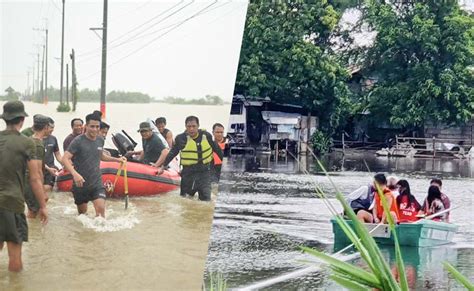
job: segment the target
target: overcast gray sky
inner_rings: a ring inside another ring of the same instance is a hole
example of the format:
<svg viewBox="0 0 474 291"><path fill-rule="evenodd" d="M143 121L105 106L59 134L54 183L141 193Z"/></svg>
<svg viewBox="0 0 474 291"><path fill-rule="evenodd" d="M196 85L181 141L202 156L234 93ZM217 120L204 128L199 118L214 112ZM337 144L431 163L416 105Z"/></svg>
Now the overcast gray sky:
<svg viewBox="0 0 474 291"><path fill-rule="evenodd" d="M207 94L218 95L231 101L235 80L248 1L241 0L223 1L160 1L156 0L126 1L109 0L109 9L107 91L118 90L145 92L156 98L171 96L190 98L200 98ZM58 88L60 83L60 65L59 60L61 53L61 0L15 1L0 0L1 27L0 32L0 88L2 92L10 85L17 91L24 92L27 85L27 72L32 70L37 51L36 44L43 43L44 33L33 31L33 27L44 28L48 19L49 35L49 69L48 84ZM102 26L103 1L98 0L90 1L66 0L65 49L65 61L70 62L69 55L73 47L76 53L76 69L80 88L100 89L101 41L89 28Z"/></svg>

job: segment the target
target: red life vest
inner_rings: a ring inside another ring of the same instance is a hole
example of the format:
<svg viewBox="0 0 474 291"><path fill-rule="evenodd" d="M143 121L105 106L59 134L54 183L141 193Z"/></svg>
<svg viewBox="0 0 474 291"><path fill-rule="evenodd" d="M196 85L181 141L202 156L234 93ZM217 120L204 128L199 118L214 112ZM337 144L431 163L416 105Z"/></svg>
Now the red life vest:
<svg viewBox="0 0 474 291"><path fill-rule="evenodd" d="M392 192L387 188L386 188L382 190L387 199L387 202L390 203L390 199L392 201L390 209L391 213L393 211L396 215L397 216L397 220L399 220L399 213L395 198ZM378 191L376 191L375 196L375 207L377 207L377 215L379 220L381 220L384 212L381 199L380 199ZM386 197L390 195L390 198Z"/></svg>
<svg viewBox="0 0 474 291"><path fill-rule="evenodd" d="M214 163L216 165L222 165L222 161L216 153L215 152L213 153ZM221 148L222 152L225 150L226 142L225 144L225 140L224 138L223 142L218 143L220 142L215 141L216 144Z"/></svg>
<svg viewBox="0 0 474 291"><path fill-rule="evenodd" d="M400 222L411 222L420 219L415 216L417 215L419 210L416 210L416 203L413 202L410 204L408 196L405 195L401 197L401 201L399 207L398 215L400 220Z"/></svg>

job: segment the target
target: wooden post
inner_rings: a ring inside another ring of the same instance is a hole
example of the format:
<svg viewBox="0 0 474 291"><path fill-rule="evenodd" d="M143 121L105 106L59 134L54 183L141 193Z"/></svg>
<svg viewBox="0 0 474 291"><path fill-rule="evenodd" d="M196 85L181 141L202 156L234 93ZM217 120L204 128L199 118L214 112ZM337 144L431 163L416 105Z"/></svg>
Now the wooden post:
<svg viewBox="0 0 474 291"><path fill-rule="evenodd" d="M437 157L436 156L436 140L435 136L432 137L433 143L433 158Z"/></svg>
<svg viewBox="0 0 474 291"><path fill-rule="evenodd" d="M342 134L342 139L341 137L342 143L342 152L344 156L345 153L345 140L344 131Z"/></svg>
<svg viewBox="0 0 474 291"><path fill-rule="evenodd" d="M278 162L279 154L279 140L276 140L275 151L275 161Z"/></svg>
<svg viewBox="0 0 474 291"><path fill-rule="evenodd" d="M288 140L287 138L286 143L285 147L287 147L285 149L286 153L285 158L285 162L287 165L288 161Z"/></svg>
<svg viewBox="0 0 474 291"><path fill-rule="evenodd" d="M398 135L394 136L396 137L396 149L398 149L399 142Z"/></svg>
<svg viewBox="0 0 474 291"><path fill-rule="evenodd" d="M309 111L307 118L307 141L306 145L307 147L306 152L307 150L307 155L309 155L311 154L310 143L311 135L310 131L311 127L311 114Z"/></svg>

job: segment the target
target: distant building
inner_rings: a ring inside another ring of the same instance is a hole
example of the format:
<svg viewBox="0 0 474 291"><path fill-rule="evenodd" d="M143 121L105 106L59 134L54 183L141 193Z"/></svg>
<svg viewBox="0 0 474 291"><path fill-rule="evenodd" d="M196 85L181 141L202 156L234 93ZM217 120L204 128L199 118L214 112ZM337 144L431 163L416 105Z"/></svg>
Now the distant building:
<svg viewBox="0 0 474 291"><path fill-rule="evenodd" d="M231 138L229 142L231 153L241 151L247 152L275 150L290 150L295 153L299 153L302 147L306 146L308 139L308 111L301 106L272 102L269 97L264 97L266 98L237 95L233 97L228 132ZM311 115L309 121L309 136L315 131L318 125L317 118Z"/></svg>

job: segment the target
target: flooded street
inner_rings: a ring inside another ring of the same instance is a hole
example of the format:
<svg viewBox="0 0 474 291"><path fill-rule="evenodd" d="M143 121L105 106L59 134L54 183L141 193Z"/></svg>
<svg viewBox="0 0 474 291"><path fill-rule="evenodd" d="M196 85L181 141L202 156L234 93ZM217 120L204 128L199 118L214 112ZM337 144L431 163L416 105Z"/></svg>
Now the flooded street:
<svg viewBox="0 0 474 291"><path fill-rule="evenodd" d="M307 161L312 175L295 174L301 165L291 160L275 162L264 156L255 160L250 159L244 160L233 157L226 166L227 172L221 181L212 232L207 268L207 277L212 273L223 273L230 288L237 288L251 286L256 282L279 276L289 272L308 267L303 261L312 260L310 256L301 253L297 248L302 245L308 246L331 253L334 252L332 228L330 222L331 215L320 199L315 197L315 185L320 186L333 203L340 207L335 199L335 190L327 177L320 173L315 173L315 164L311 161ZM325 166L331 171L331 178L342 193L346 194L371 181L372 174L367 171L367 165L371 171L386 171L408 180L413 193L419 201L423 200L426 194L430 179L435 176L443 176L443 189L451 199L453 206L461 206L451 212L451 220L459 226L453 244L436 248L404 248L407 266L412 266L411 275L415 290L455 290L461 288L442 268L441 261L448 260L470 279L474 281L474 268L471 262L474 257L474 215L472 211L474 204L474 181L472 173L474 161L444 160L409 161L390 159L381 160L368 155L346 156L344 162L336 157L332 157L324 161ZM304 276L295 277L267 288L269 290L280 288L287 290L306 289L341 289L328 279L329 270L324 269ZM393 249L386 248L382 251L392 263L394 259ZM357 259L354 264L362 264ZM251 172L242 173L243 169Z"/></svg>
<svg viewBox="0 0 474 291"><path fill-rule="evenodd" d="M90 203L88 215L78 216L71 193L52 192L48 205L50 216L50 223L42 228L37 220L29 221L29 242L24 244L23 253L24 271L18 274L12 274L7 271L7 250L0 252L0 290L146 290L155 289L167 290L174 289L199 290L202 284L202 275L204 270L213 212L214 204L179 198L179 190L162 195L144 198L130 198L129 208L124 211L124 202L120 199L107 199L106 220L94 217L93 207ZM136 149L141 149L140 136L136 131L140 122L149 117L153 119L159 116L165 116L168 120L168 127L176 134L184 131L184 118L189 115L195 115L201 118L201 128L210 129L214 122L228 123L229 106L204 106L156 104L108 104L107 121L111 127L105 147L114 147L109 135L124 128L139 144ZM56 103L51 103L47 106L39 104L25 103L26 110L30 115L25 126L32 125L32 115L40 113L54 117L56 124L54 135L58 138L62 154L62 141L70 131L70 120L75 117L82 117L98 108L97 104L79 103L77 113L55 113Z"/></svg>

